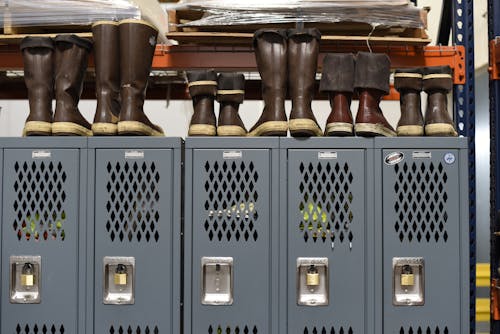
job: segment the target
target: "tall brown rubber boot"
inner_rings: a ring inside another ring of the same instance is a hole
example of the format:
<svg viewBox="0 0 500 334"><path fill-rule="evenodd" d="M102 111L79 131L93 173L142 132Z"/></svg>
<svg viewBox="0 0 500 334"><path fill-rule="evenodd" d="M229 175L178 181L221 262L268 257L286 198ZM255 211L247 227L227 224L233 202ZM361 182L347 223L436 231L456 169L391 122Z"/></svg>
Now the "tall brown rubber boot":
<svg viewBox="0 0 500 334"><path fill-rule="evenodd" d="M118 23L111 21L102 21L94 23L92 27L92 31L94 43L94 55L96 79L96 92L97 106L92 128L94 136L116 135L120 109L120 65L119 32Z"/></svg>
<svg viewBox="0 0 500 334"><path fill-rule="evenodd" d="M359 97L359 107L356 119L355 131L357 135L365 137L384 136L391 137L396 135L396 133L384 116L379 106L382 96L389 94L390 66L390 60L386 54L379 54L363 52L359 52L356 59L354 87L358 91Z"/></svg>
<svg viewBox="0 0 500 334"><path fill-rule="evenodd" d="M20 47L23 55L24 69L24 78L28 93L30 112L26 120L22 135L29 136L50 136L52 133L52 123L53 119L52 110L52 101L54 93L54 43L51 38L35 37L25 37L22 41Z"/></svg>
<svg viewBox="0 0 500 334"><path fill-rule="evenodd" d="M447 95L451 90L453 86L452 69L448 66L440 66L438 67L430 67L424 68L423 83L423 89L428 94L427 107L425 115L425 134L428 136L457 136L458 134L455 128L454 123L448 111L448 104Z"/></svg>
<svg viewBox="0 0 500 334"><path fill-rule="evenodd" d="M286 136L288 129L287 117L285 111L285 101L287 81L287 40L286 31L282 30L270 30L260 29L254 35L254 46L257 65L262 81L262 96L265 104L263 112L257 122L251 129L248 136Z"/></svg>
<svg viewBox="0 0 500 334"><path fill-rule="evenodd" d="M291 136L296 137L322 136L322 130L318 124L311 108L311 104L315 93L315 82L318 56L321 37L319 30L313 28L304 30L290 29L288 32L288 54L289 90L292 103L292 108L289 123L289 128Z"/></svg>
<svg viewBox="0 0 500 334"><path fill-rule="evenodd" d="M83 88L83 83L88 63L88 57L92 47L92 43L88 40L72 35L59 35L55 37L56 49L56 64L55 85L56 107L52 129L53 135L63 135L92 136L91 126L81 114L78 108L79 101Z"/></svg>
<svg viewBox="0 0 500 334"><path fill-rule="evenodd" d="M188 84L190 94L193 101L193 106L194 112L191 119L188 132L189 136L216 136L216 117L214 111L214 101L217 90L217 74L212 70L202 70L200 71L191 71L187 72Z"/></svg>
<svg viewBox="0 0 500 334"><path fill-rule="evenodd" d="M158 32L156 28L147 22L141 20L128 19L119 22L120 44L120 71L121 87L120 91L121 101L121 106L118 127L118 135L131 135L164 136L163 130L158 126L152 123L145 114L143 108L146 95L149 74L151 70Z"/></svg>
<svg viewBox="0 0 500 334"><path fill-rule="evenodd" d="M396 129L398 136L424 136L424 122L421 107L421 99L420 94L422 90L422 70L418 68L416 69L406 69L396 70L394 77L394 84L396 89L400 94L400 102L401 116Z"/></svg>
<svg viewBox="0 0 500 334"><path fill-rule="evenodd" d="M320 91L328 93L331 108L331 112L327 120L325 131L325 135L330 136L353 136L354 132L353 120L350 108L351 104L352 96L354 89L354 80L355 62L353 54L329 54L324 57L322 77L320 84Z"/></svg>
<svg viewBox="0 0 500 334"><path fill-rule="evenodd" d="M217 130L218 136L246 136L247 132L243 122L240 117L238 112L239 106L243 102L245 93L245 79L243 74L231 73L223 73L218 76L217 99L220 104L219 119Z"/></svg>

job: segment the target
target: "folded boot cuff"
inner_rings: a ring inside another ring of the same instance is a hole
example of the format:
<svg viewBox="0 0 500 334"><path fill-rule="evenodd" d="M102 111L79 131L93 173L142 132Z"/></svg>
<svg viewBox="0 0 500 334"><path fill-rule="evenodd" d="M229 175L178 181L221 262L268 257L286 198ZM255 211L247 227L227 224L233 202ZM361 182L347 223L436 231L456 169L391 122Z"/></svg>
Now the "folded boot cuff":
<svg viewBox="0 0 500 334"><path fill-rule="evenodd" d="M394 75L394 85L397 91L407 90L422 91L422 73L421 69L397 69Z"/></svg>
<svg viewBox="0 0 500 334"><path fill-rule="evenodd" d="M37 47L42 48L47 48L54 49L54 42L51 38L47 37L38 37L26 36L22 41L20 45L20 49L23 50L26 48L33 48Z"/></svg>
<svg viewBox="0 0 500 334"><path fill-rule="evenodd" d="M450 66L446 65L445 66L441 66L427 67L423 68L423 75L425 76L435 74L446 74L451 76L453 73L453 72Z"/></svg>
<svg viewBox="0 0 500 334"><path fill-rule="evenodd" d="M190 83L192 82L203 81L212 81L216 82L217 80L217 75L214 70L200 70L196 71L188 71L186 72L187 78Z"/></svg>
<svg viewBox="0 0 500 334"><path fill-rule="evenodd" d="M214 80L213 82L209 81L196 81L188 84L190 95L191 97L202 96L202 95L215 97L217 90L216 82Z"/></svg>
<svg viewBox="0 0 500 334"><path fill-rule="evenodd" d="M301 36L310 36L318 40L321 40L321 35L320 31L316 28L309 28L305 29L289 29L287 32L288 39L289 38Z"/></svg>
<svg viewBox="0 0 500 334"><path fill-rule="evenodd" d="M81 47L90 51L92 48L92 42L86 39L77 36L75 35L66 34L62 35L58 35L54 38L55 43L63 42L72 44L77 45Z"/></svg>
<svg viewBox="0 0 500 334"><path fill-rule="evenodd" d="M235 73L220 73L217 80L218 90L244 90L245 86L245 78L243 74Z"/></svg>
<svg viewBox="0 0 500 334"><path fill-rule="evenodd" d="M220 102L229 102L241 104L244 100L244 91L242 90L218 90L217 93L217 101Z"/></svg>
<svg viewBox="0 0 500 334"><path fill-rule="evenodd" d="M323 60L322 75L320 83L320 91L324 92L326 91L349 92L353 92L355 62L352 54L327 54Z"/></svg>
<svg viewBox="0 0 500 334"><path fill-rule="evenodd" d="M356 59L356 63L354 85L354 89L376 89L388 94L390 90L389 84L390 78L390 60L386 54L382 54L363 52L358 52Z"/></svg>
<svg viewBox="0 0 500 334"><path fill-rule="evenodd" d="M285 29L259 29L254 33L253 40L253 44L255 48L257 41L257 40L267 34L275 35L276 37L280 37L283 41L287 39L287 33Z"/></svg>

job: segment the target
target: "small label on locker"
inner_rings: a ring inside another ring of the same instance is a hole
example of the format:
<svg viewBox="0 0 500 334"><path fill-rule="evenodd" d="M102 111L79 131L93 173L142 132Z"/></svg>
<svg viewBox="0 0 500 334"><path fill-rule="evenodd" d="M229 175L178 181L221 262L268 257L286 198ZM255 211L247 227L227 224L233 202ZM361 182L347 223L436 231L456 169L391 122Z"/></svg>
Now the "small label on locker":
<svg viewBox="0 0 500 334"><path fill-rule="evenodd" d="M139 151L135 150L133 151L126 151L125 154L125 159L144 159L144 151Z"/></svg>
<svg viewBox="0 0 500 334"><path fill-rule="evenodd" d="M242 151L224 151L223 154L223 159L241 159L242 157Z"/></svg>
<svg viewBox="0 0 500 334"><path fill-rule="evenodd" d="M337 159L338 155L337 152L319 152L318 155L318 159L322 160L326 160Z"/></svg>
<svg viewBox="0 0 500 334"><path fill-rule="evenodd" d="M432 157L432 153L430 152L418 151L414 151L412 155L413 159L431 159Z"/></svg>
<svg viewBox="0 0 500 334"><path fill-rule="evenodd" d="M35 159L44 159L51 158L51 152L49 151L42 150L38 150L36 151L32 151L32 158Z"/></svg>

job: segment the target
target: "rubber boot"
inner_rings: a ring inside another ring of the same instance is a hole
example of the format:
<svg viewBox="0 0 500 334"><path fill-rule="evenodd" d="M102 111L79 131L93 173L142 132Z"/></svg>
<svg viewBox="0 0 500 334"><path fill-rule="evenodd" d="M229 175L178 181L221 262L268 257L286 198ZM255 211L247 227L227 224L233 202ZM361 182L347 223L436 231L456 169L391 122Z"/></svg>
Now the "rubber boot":
<svg viewBox="0 0 500 334"><path fill-rule="evenodd" d="M254 46L257 66L262 80L262 96L264 103L264 109L260 117L255 125L251 129L248 136L286 136L288 129L287 117L285 111L285 102L287 79L287 48L286 31L282 30L270 30L260 29L254 35Z"/></svg>
<svg viewBox="0 0 500 334"><path fill-rule="evenodd" d="M243 74L229 73L223 73L218 76L217 96L217 100L220 104L219 119L217 130L218 136L246 136L247 132L243 122L240 117L238 112L239 106L243 102L245 93L245 79Z"/></svg>
<svg viewBox="0 0 500 334"><path fill-rule="evenodd" d="M452 69L448 66L441 66L439 67L430 67L424 68L423 83L423 89L428 95L427 109L425 115L425 134L428 136L457 136L458 134L455 128L454 123L448 111L448 102L447 95L451 90L453 86Z"/></svg>
<svg viewBox="0 0 500 334"><path fill-rule="evenodd" d="M101 21L95 23L92 27L92 31L94 43L94 55L96 79L96 92L97 106L92 128L94 136L116 135L120 109L120 65L119 42L119 28L117 23L112 21Z"/></svg>
<svg viewBox="0 0 500 334"><path fill-rule="evenodd" d="M30 111L25 123L23 131L23 135L28 136L50 136L52 133L52 123L53 119L52 110L52 101L54 93L54 43L51 38L35 37L25 37L22 41L20 47L23 55L24 69L24 78L28 93Z"/></svg>
<svg viewBox="0 0 500 334"><path fill-rule="evenodd" d="M319 30L314 28L302 30L290 29L288 32L288 57L289 89L290 95L292 102L292 109L290 114L289 127L291 136L296 137L322 136L322 130L318 124L311 108L311 104L315 93L315 84L318 54L321 37Z"/></svg>
<svg viewBox="0 0 500 334"><path fill-rule="evenodd" d="M386 54L379 54L363 52L359 52L356 59L354 87L358 91L359 97L359 107L356 119L355 131L357 135L365 137L384 136L389 137L396 136L396 133L384 116L379 106L382 96L389 94L390 66L390 60Z"/></svg>
<svg viewBox="0 0 500 334"><path fill-rule="evenodd" d="M421 107L421 99L420 94L422 90L422 69L403 69L401 70L396 70L394 77L394 84L396 89L400 94L400 102L401 116L396 129L398 136L424 136L424 122Z"/></svg>
<svg viewBox="0 0 500 334"><path fill-rule="evenodd" d="M329 54L324 57L322 77L320 84L320 91L328 93L331 109L325 129L325 135L330 136L353 136L354 132L353 120L350 108L354 89L354 80L355 62L353 54Z"/></svg>
<svg viewBox="0 0 500 334"><path fill-rule="evenodd" d="M146 93L149 75L151 70L158 32L156 28L147 22L142 20L128 19L119 22L120 46L120 75L121 85L120 87L121 105L118 127L118 135L131 135L164 136L163 130L158 126L152 123L145 114L143 109Z"/></svg>
<svg viewBox="0 0 500 334"><path fill-rule="evenodd" d="M203 70L201 71L193 71L187 72L188 84L190 94L193 101L193 106L194 112L191 119L188 134L190 136L216 136L216 117L214 111L214 101L217 90L217 74L212 70Z"/></svg>
<svg viewBox="0 0 500 334"><path fill-rule="evenodd" d="M53 135L65 135L92 136L91 126L81 114L78 108L79 101L83 88L83 83L88 63L88 57L92 47L92 43L88 40L79 37L75 35L59 35L55 37L56 49L56 64L55 85L56 107L52 129Z"/></svg>

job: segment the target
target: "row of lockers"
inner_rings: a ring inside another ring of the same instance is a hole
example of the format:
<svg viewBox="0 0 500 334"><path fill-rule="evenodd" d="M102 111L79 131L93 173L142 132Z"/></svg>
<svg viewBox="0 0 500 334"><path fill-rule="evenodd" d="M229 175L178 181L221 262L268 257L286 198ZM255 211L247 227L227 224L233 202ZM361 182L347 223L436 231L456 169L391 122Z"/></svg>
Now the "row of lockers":
<svg viewBox="0 0 500 334"><path fill-rule="evenodd" d="M189 138L184 144L180 138L79 138L17 139L0 139L2 168L1 285L1 333L65 333L144 334L173 333L240 334L295 333L306 334L411 333L436 334L469 332L469 271L467 185L467 144L464 138L361 139Z"/></svg>

